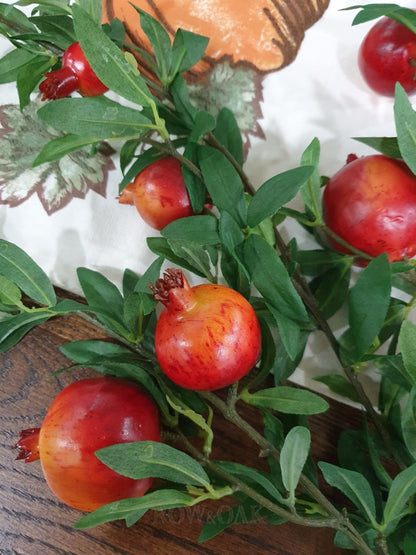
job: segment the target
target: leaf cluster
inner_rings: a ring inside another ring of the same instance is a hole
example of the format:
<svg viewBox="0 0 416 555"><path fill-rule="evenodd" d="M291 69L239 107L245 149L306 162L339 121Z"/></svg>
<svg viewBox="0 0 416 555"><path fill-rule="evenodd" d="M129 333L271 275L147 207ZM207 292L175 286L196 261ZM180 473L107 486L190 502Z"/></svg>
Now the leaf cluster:
<svg viewBox="0 0 416 555"><path fill-rule="evenodd" d="M56 159L75 149L104 140L123 142L120 152L121 190L142 169L159 157L169 155L178 157L196 216L174 221L146 242L156 259L141 277L126 268L120 289L101 273L83 267L76 270L85 301L59 300L49 279L33 259L11 242L0 240L0 347L3 352L17 343L31 328L51 318L76 313L92 319L112 337L113 341L78 341L61 346L73 366L87 366L97 371L137 380L160 406L164 426L178 437L183 448L149 442L111 446L96 453L99 459L119 473L134 478L154 476L164 485L139 499L126 499L103 507L81 519L75 526L85 528L120 518L132 525L148 511L190 506L209 499L233 496L238 503L226 518L215 518L202 529L200 541L209 539L239 519L249 503L273 526L288 521L303 525L334 527L337 545L364 553L403 553L414 540L416 477L416 327L410 319L416 297L413 261L390 264L385 254L369 260L357 273L354 255L337 254L321 239L326 230L321 207L320 143L316 137L307 145L297 167L274 176L255 189L244 172L243 141L234 115L226 108L214 116L193 106L184 75L203 55L208 39L179 29L172 40L161 24L140 9L136 15L152 46L152 53L121 50L119 21L109 28L101 25L100 1L69 3L57 0L39 3L29 18L15 6L0 5L0 30L16 48L0 61L3 78L17 83L22 106L33 88L22 94L22 84L28 73L33 86L39 78L37 62L44 61L51 69L57 62L55 51L78 39L97 76L123 101L115 101L107 95L95 98L67 98L46 103L37 113L44 122L66 133L41 150L35 164ZM243 294L256 310L262 330L262 354L247 379L230 387L226 401L215 393L198 393L178 388L161 373L154 354L155 301L147 284L155 282L166 262L213 283L221 281ZM335 393L364 406L362 429L345 432L339 439L339 465L311 460L308 416L330 409L324 397L291 384L290 379L302 359L311 333L322 332L338 360L338 367L317 379ZM264 454L269 468L263 472L235 461L215 461L210 458L216 434L211 422L214 408L244 432ZM394 108L397 138L357 138L380 152L403 159L415 174L416 115L404 91L397 85ZM302 250L295 235L286 243L280 229L285 219L292 219L315 240L316 248ZM381 376L378 406L374 408L360 381L361 374L370 368ZM256 408L264 428L263 436L251 428L236 409L246 405ZM345 507L335 507L318 488L320 477L345 495ZM154 76L153 81L137 69L135 56L142 55ZM302 200L302 210L289 207L294 198ZM214 209L203 211L208 198ZM195 437L203 441L202 450L196 447ZM333 317L343 324L333 330ZM68 23L66 34L61 35L60 26Z"/></svg>

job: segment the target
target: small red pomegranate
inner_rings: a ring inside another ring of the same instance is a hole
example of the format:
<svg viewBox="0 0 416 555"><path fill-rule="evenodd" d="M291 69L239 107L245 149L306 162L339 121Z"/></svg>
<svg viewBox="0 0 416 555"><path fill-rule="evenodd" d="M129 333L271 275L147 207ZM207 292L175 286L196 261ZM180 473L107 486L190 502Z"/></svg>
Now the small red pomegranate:
<svg viewBox="0 0 416 555"><path fill-rule="evenodd" d="M373 257L385 252L391 262L413 257L416 253L416 177L403 161L378 154L358 158L349 156L350 161L331 178L325 188L323 199L324 219L328 227L353 247ZM342 252L348 252L346 249L334 243L335 247Z"/></svg>
<svg viewBox="0 0 416 555"><path fill-rule="evenodd" d="M156 325L155 338L156 355L162 369L173 382L185 388L202 391L215 390L232 384L247 374L254 366L259 356L261 348L261 335L259 323L254 310L250 304L240 293L224 285L202 284L191 287L180 269L167 269L163 278L156 281L155 287L150 286L156 299L165 305Z"/></svg>

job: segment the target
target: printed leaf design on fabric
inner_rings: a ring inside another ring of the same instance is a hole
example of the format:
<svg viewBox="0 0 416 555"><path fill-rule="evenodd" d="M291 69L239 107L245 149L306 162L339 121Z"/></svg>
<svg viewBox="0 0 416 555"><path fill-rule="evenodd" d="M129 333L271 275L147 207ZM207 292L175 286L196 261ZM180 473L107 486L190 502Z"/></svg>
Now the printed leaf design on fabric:
<svg viewBox="0 0 416 555"><path fill-rule="evenodd" d="M32 167L33 162L42 147L50 140L60 135L57 131L47 126L37 118L36 113L39 106L38 101L34 101L21 112L18 105L11 104L0 106L0 203L14 207L25 201L33 194L37 194L44 209L49 215L64 207L74 198L84 198L90 189L105 197L109 171L115 167L110 155L113 151L108 146L108 152L102 151L92 154L89 146L65 156L58 161Z"/></svg>
<svg viewBox="0 0 416 555"><path fill-rule="evenodd" d="M247 65L232 66L229 60L224 59L218 62L209 73L188 84L191 98L193 103L198 109L202 109L216 116L223 107L228 108L234 113L239 127L245 137L245 148L249 147L248 140L248 134L264 138L264 133L257 120L262 119L261 103L263 99L262 92L262 83L263 77Z"/></svg>

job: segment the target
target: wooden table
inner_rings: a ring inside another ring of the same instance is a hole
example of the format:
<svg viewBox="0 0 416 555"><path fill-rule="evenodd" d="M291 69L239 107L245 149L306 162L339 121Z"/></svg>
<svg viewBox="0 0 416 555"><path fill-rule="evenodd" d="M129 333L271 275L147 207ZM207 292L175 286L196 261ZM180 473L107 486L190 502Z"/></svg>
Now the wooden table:
<svg viewBox="0 0 416 555"><path fill-rule="evenodd" d="M28 464L15 460L16 452L12 448L21 429L39 426L52 400L61 389L76 378L90 374L89 370L66 372L51 378L51 372L68 365L68 361L58 350L59 345L75 339L104 338L103 333L79 316L70 317L52 320L33 330L15 347L0 356L1 371L0 380L0 554L5 555L53 555L68 554L83 555L172 554L258 555L274 553L280 555L340 555L352 552L336 549L333 545L333 534L331 530L307 528L286 524L272 527L262 521L232 527L222 534L203 544L198 544L197 539L204 522L219 511L229 507L227 500L186 509L179 509L167 512L149 512L134 526L127 529L123 522L110 523L90 530L76 531L71 525L80 517L80 513L63 505L50 492L43 477L39 461ZM342 429L359 427L360 412L330 400L331 408L329 413L311 418L314 457L334 463L336 438ZM218 435L216 446L217 454L224 456L233 452L237 460L250 464L250 458L255 465L257 450L227 424L219 420L216 424Z"/></svg>

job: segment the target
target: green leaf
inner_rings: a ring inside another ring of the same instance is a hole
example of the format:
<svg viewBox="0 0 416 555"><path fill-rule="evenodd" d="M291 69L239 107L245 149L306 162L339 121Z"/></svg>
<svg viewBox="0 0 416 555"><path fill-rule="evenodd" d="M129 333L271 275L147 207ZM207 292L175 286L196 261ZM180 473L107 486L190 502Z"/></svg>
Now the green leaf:
<svg viewBox="0 0 416 555"><path fill-rule="evenodd" d="M376 512L374 496L370 485L364 476L358 472L338 467L329 463L320 461L318 465L327 483L343 492L355 505L359 510L361 514L367 518L369 523L376 526Z"/></svg>
<svg viewBox="0 0 416 555"><path fill-rule="evenodd" d="M80 149L88 145L93 145L96 141L96 137L83 137L73 134L70 134L61 136L51 140L43 147L33 162L33 167L36 167L44 163L61 159L64 156L72 152Z"/></svg>
<svg viewBox="0 0 416 555"><path fill-rule="evenodd" d="M359 276L355 284L351 289L348 301L349 311L349 322L351 334L354 341L354 349L356 358L359 359L370 348L382 327L390 304L391 286L391 274L387 256L385 253L372 260Z"/></svg>
<svg viewBox="0 0 416 555"><path fill-rule="evenodd" d="M353 139L366 145L383 154L392 158L401 158L402 156L398 144L397 137L354 137Z"/></svg>
<svg viewBox="0 0 416 555"><path fill-rule="evenodd" d="M398 144L403 159L414 174L416 174L416 160L415 156L416 144L416 114L402 86L396 82L394 108L394 113Z"/></svg>
<svg viewBox="0 0 416 555"><path fill-rule="evenodd" d="M72 7L74 26L76 36L87 59L98 77L110 90L135 104L147 106L155 102L145 82L137 68L111 40L104 32L99 24L93 21L86 11L75 4ZM100 48L95 47L100 44Z"/></svg>
<svg viewBox="0 0 416 555"><path fill-rule="evenodd" d="M211 131L215 128L215 118L209 113L205 111L201 110L196 113L193 124L191 132L188 137L189 142L198 143L205 134Z"/></svg>
<svg viewBox="0 0 416 555"><path fill-rule="evenodd" d="M204 181L214 205L221 211L225 210L242 226L244 226L246 209L245 204L243 185L238 174L232 165L222 153L212 148L204 146L200 146L198 150L198 157Z"/></svg>
<svg viewBox="0 0 416 555"><path fill-rule="evenodd" d="M271 514L264 510L261 506L254 503L252 499L246 497L242 502L228 510L221 511L205 524L198 538L198 542L201 543L208 541L230 527L236 524L246 524L253 521L262 520ZM284 519L279 519L276 515L272 515L275 519L274 524L282 523Z"/></svg>
<svg viewBox="0 0 416 555"><path fill-rule="evenodd" d="M218 115L215 129L213 133L216 138L232 155L235 161L242 167L244 162L244 149L242 135L236 119L232 111L226 107L221 109Z"/></svg>
<svg viewBox="0 0 416 555"><path fill-rule="evenodd" d="M416 460L416 385L414 385L409 395L406 403L404 407L403 407L401 423L403 438L406 446L412 457Z"/></svg>
<svg viewBox="0 0 416 555"><path fill-rule="evenodd" d="M148 237L146 241L149 248L155 254L172 262L172 263L192 272L201 277L206 277L206 274L189 261L189 254L182 250L180 244L175 245L162 237ZM191 247L192 243L188 242L188 251L192 251Z"/></svg>
<svg viewBox="0 0 416 555"><path fill-rule="evenodd" d="M51 313L46 313L42 311L37 312L33 311L34 312L26 312L5 318L0 321L0 352L5 352L11 347L15 345L23 338L25 334L36 326L45 322L54 315Z"/></svg>
<svg viewBox="0 0 416 555"><path fill-rule="evenodd" d="M138 362L140 359L137 354L133 353L130 349L108 341L94 340L78 340L63 344L60 348L60 351L71 360L80 364L90 365L91 363L106 362L110 364L113 362Z"/></svg>
<svg viewBox="0 0 416 555"><path fill-rule="evenodd" d="M302 166L312 166L314 169L307 181L301 188L301 194L304 204L311 214L313 214L315 221L322 221L321 183L321 178L319 170L320 152L320 143L318 139L314 138L302 154L301 161Z"/></svg>
<svg viewBox="0 0 416 555"><path fill-rule="evenodd" d="M242 478L256 484L256 488L257 490L259 485L263 490L263 495L274 497L279 503L285 503L284 499L281 493L277 489L267 474L258 470L251 468L239 463L226 461L217 461L216 463L218 467L228 473Z"/></svg>
<svg viewBox="0 0 416 555"><path fill-rule="evenodd" d="M351 384L343 375L337 374L330 374L326 375L320 376L313 378L314 380L324 384L328 387L330 391L336 394L351 400L355 402L359 402L359 398L354 388Z"/></svg>
<svg viewBox="0 0 416 555"><path fill-rule="evenodd" d="M107 278L102 273L81 267L77 269L78 279L83 291L86 300L92 312L94 312L101 322L108 326L113 330L125 336L128 331L122 318L124 305L123 297L117 287Z"/></svg>
<svg viewBox="0 0 416 555"><path fill-rule="evenodd" d="M0 274L0 302L9 305L13 306L18 305L21 301L22 296L21 291L17 285L6 277Z"/></svg>
<svg viewBox="0 0 416 555"><path fill-rule="evenodd" d="M241 249L242 257L245 267L249 273L254 284L258 290L269 304L288 318L300 323L308 323L308 316L306 310L300 298L291 281L286 268L274 249L262 238L255 234L251 234L244 242Z"/></svg>
<svg viewBox="0 0 416 555"><path fill-rule="evenodd" d="M273 409L283 413L292 414L316 414L324 412L330 407L326 401L316 394L305 390L287 386L279 386L258 391L253 394L244 391L241 396L244 401L254 406Z"/></svg>
<svg viewBox="0 0 416 555"><path fill-rule="evenodd" d="M286 317L272 306L273 305L267 304L268 308L276 321L279 331L279 336L286 351L289 357L292 361L295 360L298 354L298 348L300 341L300 337L301 331L297 323Z"/></svg>
<svg viewBox="0 0 416 555"><path fill-rule="evenodd" d="M348 10L361 8L361 10L355 17L352 23L354 25L365 23L374 19L377 19L383 16L386 16L401 23L406 26L414 32L416 32L416 14L409 8L405 8L393 3L375 3L367 5L355 5L343 9Z"/></svg>
<svg viewBox="0 0 416 555"><path fill-rule="evenodd" d="M311 176L315 168L312 166L303 166L286 171L271 178L261 185L252 198L248 208L247 217L247 222L250 227L254 227L268 217L272 216L284 205L295 198L300 189Z"/></svg>
<svg viewBox="0 0 416 555"><path fill-rule="evenodd" d="M56 297L54 289L51 282L45 273L28 254L16 245L3 239L0 239L0 273L18 286L27 296L43 305L50 306L56 304Z"/></svg>
<svg viewBox="0 0 416 555"><path fill-rule="evenodd" d="M0 60L0 84L16 81L18 72L22 68L38 57L34 53L22 48L17 48L4 55Z"/></svg>
<svg viewBox="0 0 416 555"><path fill-rule="evenodd" d="M220 239L217 228L219 223L215 217L208 215L197 215L195 216L191 216L174 221L169 224L161 231L161 235L166 238L172 240L190 241L199 245L217 245L220 243Z"/></svg>
<svg viewBox="0 0 416 555"><path fill-rule="evenodd" d="M404 365L412 385L416 384L416 325L406 319L402 324L399 335L399 345Z"/></svg>
<svg viewBox="0 0 416 555"><path fill-rule="evenodd" d="M96 452L97 457L105 464L117 472L133 479L138 479L150 477L155 477L182 484L207 487L210 483L208 475L197 461L185 453L166 444L152 441L142 441L138 442L126 443L114 445L101 449Z"/></svg>
<svg viewBox="0 0 416 555"><path fill-rule="evenodd" d="M300 265L300 269L302 273L308 276L318 276L338 266L346 266L350 268L353 262L353 258L327 249L313 249L309 250L298 250L293 254L293 258L296 263Z"/></svg>
<svg viewBox="0 0 416 555"><path fill-rule="evenodd" d="M186 71L192 68L205 54L205 50L208 44L209 40L207 37L181 29L177 29L174 38L172 50L172 69L171 73L173 77L178 73Z"/></svg>
<svg viewBox="0 0 416 555"><path fill-rule="evenodd" d="M409 374L404 365L401 354L397 354L395 355L384 355L373 359L383 376L387 377L392 384L398 385L407 391L410 391L415 381L414 377L410 374Z"/></svg>
<svg viewBox="0 0 416 555"><path fill-rule="evenodd" d="M337 264L310 282L310 288L318 302L323 315L328 319L336 313L344 304L347 297L350 284L352 259L346 256L343 264Z"/></svg>
<svg viewBox="0 0 416 555"><path fill-rule="evenodd" d="M94 137L96 141L104 139L114 140L139 136L148 130L152 124L150 120L142 115L140 111L122 105L104 96L88 98L63 98L45 104L37 111L41 120L57 129L83 137Z"/></svg>
<svg viewBox="0 0 416 555"><path fill-rule="evenodd" d="M159 79L163 85L167 85L170 81L169 77L172 61L172 48L170 36L160 22L138 7L134 6L134 7L140 15L140 25L150 42L157 62L157 71Z"/></svg>
<svg viewBox="0 0 416 555"><path fill-rule="evenodd" d="M301 474L309 453L311 436L309 430L304 426L295 426L288 432L281 450L280 458L281 474L283 483L286 489L289 493L289 500L292 506L295 501L295 490L298 484Z"/></svg>
<svg viewBox="0 0 416 555"><path fill-rule="evenodd" d="M416 462L396 475L392 483L384 509L383 527L386 527L399 520L406 514L406 505L416 493Z"/></svg>
<svg viewBox="0 0 416 555"><path fill-rule="evenodd" d="M102 0L79 0L78 2L81 8L83 8L97 24L101 24L102 20Z"/></svg>
<svg viewBox="0 0 416 555"><path fill-rule="evenodd" d="M162 511L179 507L185 507L191 505L193 501L192 497L180 491L169 489L160 489L147 494L139 498L132 498L124 499L105 505L94 511L86 515L73 524L74 528L79 529L85 529L95 527L102 524L116 520L131 518L132 513L134 515L150 509L153 510Z"/></svg>

